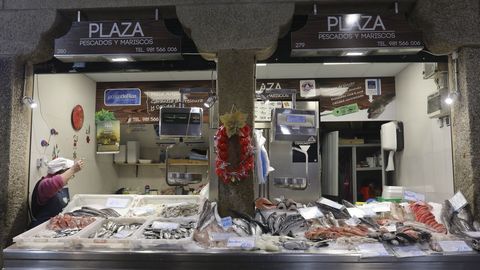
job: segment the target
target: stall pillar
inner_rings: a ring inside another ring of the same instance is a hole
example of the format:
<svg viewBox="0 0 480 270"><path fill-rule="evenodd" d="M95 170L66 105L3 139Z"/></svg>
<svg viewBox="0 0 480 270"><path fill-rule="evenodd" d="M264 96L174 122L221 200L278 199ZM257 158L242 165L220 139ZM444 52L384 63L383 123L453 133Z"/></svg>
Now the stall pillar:
<svg viewBox="0 0 480 270"><path fill-rule="evenodd" d="M479 29L480 21L480 2L476 0L460 0L453 2L449 0L417 0L411 14L411 20L423 33L423 38L427 48L431 53L444 55L451 54L455 51L459 51L458 66L458 76L460 96L452 108L452 132L454 183L454 191L462 191L473 208L476 219L480 221L480 83L480 78L478 74L480 58L480 33ZM450 64L449 73L453 71Z"/></svg>
<svg viewBox="0 0 480 270"><path fill-rule="evenodd" d="M455 191L462 191L469 203L473 203L473 208L476 219L480 221L480 77L478 73L478 65L480 62L480 48L474 48L464 47L459 50L458 67L458 89L460 93L452 109L452 134L453 146L454 168L454 187Z"/></svg>
<svg viewBox="0 0 480 270"><path fill-rule="evenodd" d="M10 56L0 56L0 91L1 95L0 102L0 223L0 237L3 249L8 244L12 237L23 231L26 227L28 221L27 206L27 184L28 176L26 168L28 167L28 141L30 129L30 112L27 106L21 104L22 95L23 73L23 66L21 61L16 57L12 55Z"/></svg>
<svg viewBox="0 0 480 270"><path fill-rule="evenodd" d="M217 69L218 74L217 87L218 95L219 115L231 112L233 107L242 112L248 114L247 123L253 127L253 118L255 87L255 52L248 50L223 50L218 52ZM254 208L253 206L254 194L253 175L251 172L246 179L242 179L238 184L225 184L220 180L218 184L218 202L220 215L225 216L231 215L230 209L253 215ZM228 149L239 150L240 144L231 142ZM238 156L230 155L229 160L233 163L238 163Z"/></svg>

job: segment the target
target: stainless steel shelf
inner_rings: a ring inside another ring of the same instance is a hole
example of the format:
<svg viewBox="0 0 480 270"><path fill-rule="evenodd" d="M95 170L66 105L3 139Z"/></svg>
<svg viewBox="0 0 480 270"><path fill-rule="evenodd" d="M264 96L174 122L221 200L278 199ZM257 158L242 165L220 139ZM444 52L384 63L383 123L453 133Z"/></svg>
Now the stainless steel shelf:
<svg viewBox="0 0 480 270"><path fill-rule="evenodd" d="M358 167L357 166L356 171L381 171L382 169L382 167Z"/></svg>

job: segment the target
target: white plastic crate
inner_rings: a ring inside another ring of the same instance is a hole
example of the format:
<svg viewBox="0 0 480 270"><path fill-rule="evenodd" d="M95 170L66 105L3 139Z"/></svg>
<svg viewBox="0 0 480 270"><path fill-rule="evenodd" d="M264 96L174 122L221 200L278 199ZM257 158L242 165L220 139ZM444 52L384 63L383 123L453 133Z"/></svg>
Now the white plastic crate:
<svg viewBox="0 0 480 270"><path fill-rule="evenodd" d="M192 218L174 218L170 219L160 218L153 218L145 222L143 226L135 233L132 239L132 248L136 249L159 250L174 250L185 249L193 244L194 244L193 237L193 233L188 237L180 239L146 239L143 234L144 230L154 222L157 221L174 223L178 223L189 222L193 221L197 222L197 220Z"/></svg>
<svg viewBox="0 0 480 270"><path fill-rule="evenodd" d="M202 197L197 195L138 195L135 202L131 208L128 216L133 217L163 217L160 215L164 206L169 206L182 203L194 203L198 205L198 214L189 217L198 218L202 205Z"/></svg>
<svg viewBox="0 0 480 270"><path fill-rule="evenodd" d="M62 213L72 212L79 209L84 206L86 206L98 209L111 208L118 212L122 216L120 217L126 216L129 211L135 200L136 195L129 195L91 194L76 194L73 198L64 209Z"/></svg>
<svg viewBox="0 0 480 270"><path fill-rule="evenodd" d="M80 233L79 233L77 238L72 239L73 244L75 248L98 249L130 249L132 245L132 241L138 230L142 229L144 224L146 223L147 219L143 218L111 218L109 219L105 219L98 223L94 226L89 228L88 230L84 230ZM124 238L90 238L90 236L94 234L108 221L112 221L117 223L126 224L139 223L142 225L128 237Z"/></svg>
<svg viewBox="0 0 480 270"><path fill-rule="evenodd" d="M78 237L82 231L87 230L93 227L102 222L103 218L95 218L96 220L75 234L68 236L59 238L47 237L46 233L54 231L47 229L47 225L49 224L50 220L47 221L17 236L13 238L13 242L15 242L18 247L22 247L40 249L64 248L68 248L72 246L74 239Z"/></svg>

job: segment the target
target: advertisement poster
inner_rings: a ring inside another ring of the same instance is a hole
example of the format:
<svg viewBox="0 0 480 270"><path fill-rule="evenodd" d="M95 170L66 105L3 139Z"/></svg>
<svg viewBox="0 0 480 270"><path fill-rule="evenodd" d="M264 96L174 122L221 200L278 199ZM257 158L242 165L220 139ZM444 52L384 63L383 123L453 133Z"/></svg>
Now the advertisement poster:
<svg viewBox="0 0 480 270"><path fill-rule="evenodd" d="M321 88L330 89L330 92L335 92L335 95L329 95L325 94L319 96L321 111L320 116L322 122L335 121L386 121L396 119L395 94L395 84L393 76L384 78L362 78L344 79L336 84L326 80L321 80L316 84Z"/></svg>
<svg viewBox="0 0 480 270"><path fill-rule="evenodd" d="M306 101L319 101L320 105L320 122L360 121L390 121L396 119L395 91L395 77L367 77L365 78L326 78L316 79L312 78L298 79L281 79L257 80L257 92L263 89L274 91L282 89L298 89L297 102ZM276 102L291 100L291 97L275 96L272 93L269 98L269 104L256 101L264 105L256 107L259 121L269 121L268 115L270 115L271 108L266 105L274 105L278 106Z"/></svg>
<svg viewBox="0 0 480 270"><path fill-rule="evenodd" d="M112 121L102 121L96 122L96 134L97 150L97 154L110 154L119 152L120 144L120 121L116 120Z"/></svg>
<svg viewBox="0 0 480 270"><path fill-rule="evenodd" d="M204 111L204 122L208 122L209 110L203 106L207 100L211 91L212 82L208 80L203 81L159 81L137 82L101 82L97 83L96 98L96 111L103 109L113 112L116 118L123 124L158 124L160 111L160 107L203 107ZM117 90L126 90L121 93Z"/></svg>
<svg viewBox="0 0 480 270"><path fill-rule="evenodd" d="M138 88L126 88L124 89L106 89L104 93L104 102L105 106L136 106L141 105L141 90Z"/></svg>

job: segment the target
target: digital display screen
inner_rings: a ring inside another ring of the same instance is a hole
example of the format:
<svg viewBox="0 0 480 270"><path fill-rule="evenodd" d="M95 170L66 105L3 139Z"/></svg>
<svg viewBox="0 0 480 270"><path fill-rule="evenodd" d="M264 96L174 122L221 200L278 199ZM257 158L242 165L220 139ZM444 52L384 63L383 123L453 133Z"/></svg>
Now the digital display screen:
<svg viewBox="0 0 480 270"><path fill-rule="evenodd" d="M190 121L190 124L199 124L201 119L200 118L200 114L192 113L180 113L176 112L174 113L163 113L162 116L162 121L163 123L174 124L186 124Z"/></svg>
<svg viewBox="0 0 480 270"><path fill-rule="evenodd" d="M306 117L301 115L287 115L287 123L306 123Z"/></svg>

